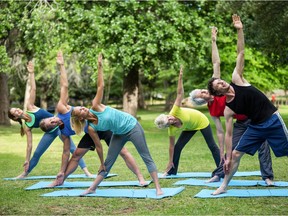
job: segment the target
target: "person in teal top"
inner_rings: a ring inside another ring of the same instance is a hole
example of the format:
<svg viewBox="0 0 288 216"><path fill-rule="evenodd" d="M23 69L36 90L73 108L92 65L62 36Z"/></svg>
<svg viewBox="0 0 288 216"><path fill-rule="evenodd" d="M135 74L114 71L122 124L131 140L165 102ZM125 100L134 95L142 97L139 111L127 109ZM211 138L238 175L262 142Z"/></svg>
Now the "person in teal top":
<svg viewBox="0 0 288 216"><path fill-rule="evenodd" d="M32 128L39 128L40 120L50 117L54 115L45 110L36 106L35 107L36 91L36 86L34 72L34 64L30 60L27 67L29 74L28 81L30 85L30 90L28 99L26 107L27 111L25 112L18 108L11 108L8 113L8 117L13 120L18 122L21 127L21 136L24 136L26 133L27 139L26 158L23 166L24 170L21 174L16 177L20 179L27 177L30 172L34 169L38 163L41 157L50 146L57 136L60 137L60 131L59 127L53 128L55 129L49 132L45 132L37 146L31 159L32 147ZM87 176L91 175L86 166L85 162L82 160L78 162L82 169ZM71 139L70 152L73 153L76 147ZM23 127L22 120L23 120L26 127Z"/></svg>
<svg viewBox="0 0 288 216"><path fill-rule="evenodd" d="M84 155L91 149L92 142L94 142L96 151L99 156L101 163L101 168L103 165L103 151L100 139L103 139L103 134L109 134L107 130L99 131L99 134L89 127L86 129L86 121L95 124L98 122L98 117L91 113L90 113L88 108L81 106L77 106L73 107L68 104L68 81L66 72L64 66L64 61L62 52L58 52L57 62L60 66L60 73L61 71L60 81L61 89L60 98L57 106L58 116L43 119L40 123L41 130L50 131L57 127L59 127L61 131L61 135L64 143L62 166L54 182L48 186L52 187L62 185L67 177L72 173L73 173ZM130 170L137 176L140 185L144 186L146 182L131 153L125 148L120 148L120 154L121 156ZM67 147L69 144L69 137L75 134L81 135L84 130L85 134L82 138L77 148L73 154L70 160L67 154ZM124 125L120 126L123 128L129 125L129 122L135 127L136 120L127 119ZM109 123L108 127L114 127L113 124L117 123L116 125L121 125L121 118L118 122Z"/></svg>
<svg viewBox="0 0 288 216"><path fill-rule="evenodd" d="M212 155L217 168L220 164L220 151L217 145L214 140L212 132L208 118L204 114L197 110L189 108L183 108L181 104L184 96L183 79L183 71L182 66L180 69L178 83L177 92L177 96L172 109L168 115L162 114L158 116L155 120L155 124L159 129L168 128L169 142L170 140L169 151L169 161L166 169L164 175L175 175L177 174L180 157L182 150L196 132L200 130L212 154ZM175 145L175 136L177 131L181 131L181 133Z"/></svg>
<svg viewBox="0 0 288 216"><path fill-rule="evenodd" d="M88 120L89 123L88 132L95 144L98 155L101 163L98 174L95 180L92 184L82 195L93 193L95 193L98 186L109 173L121 150L124 146L126 142L131 141L134 145L145 163L155 185L157 195L162 195L163 192L160 186L156 166L150 154L146 141L143 129L141 126L133 116L127 113L123 112L102 104L102 100L104 92L104 84L103 71L102 54L100 53L98 57L98 69L97 92L92 102L92 106L90 110L84 107L78 110L74 110L73 114L75 119L82 120ZM101 144L97 132L99 130L110 130L113 132L109 146L107 156L104 163L102 144Z"/></svg>

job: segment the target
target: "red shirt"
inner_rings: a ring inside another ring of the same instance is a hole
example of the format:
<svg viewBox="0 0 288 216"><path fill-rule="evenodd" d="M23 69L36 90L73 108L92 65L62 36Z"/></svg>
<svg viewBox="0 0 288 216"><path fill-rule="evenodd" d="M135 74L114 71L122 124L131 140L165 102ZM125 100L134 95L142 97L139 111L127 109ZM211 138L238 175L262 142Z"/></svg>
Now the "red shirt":
<svg viewBox="0 0 288 216"><path fill-rule="evenodd" d="M214 100L212 101L207 103L208 108L211 116L215 117L219 117L224 116L224 111L226 104L226 96L214 96ZM248 118L246 117L248 116L241 114L235 114L234 117L236 119L242 121Z"/></svg>

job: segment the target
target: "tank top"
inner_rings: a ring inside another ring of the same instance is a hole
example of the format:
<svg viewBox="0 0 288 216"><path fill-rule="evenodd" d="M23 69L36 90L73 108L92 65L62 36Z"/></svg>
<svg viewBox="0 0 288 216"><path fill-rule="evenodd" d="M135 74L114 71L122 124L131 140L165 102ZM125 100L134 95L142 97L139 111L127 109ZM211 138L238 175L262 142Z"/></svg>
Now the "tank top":
<svg viewBox="0 0 288 216"><path fill-rule="evenodd" d="M135 126L138 120L131 115L125 112L106 106L104 111L102 112L97 112L91 109L90 108L90 112L96 116L97 116L98 120L98 121L97 125L90 122L89 121L89 126L90 126L96 131L105 131L109 130L113 132L113 134L119 134L117 135L125 134L132 130Z"/></svg>
<svg viewBox="0 0 288 216"><path fill-rule="evenodd" d="M263 122L269 118L271 117L271 116L277 109L263 93L253 86L238 86L233 83L229 84L234 88L235 94L234 99L230 102L225 104L233 111L238 114L242 114L246 115L250 120L251 118L251 124L258 124Z"/></svg>
<svg viewBox="0 0 288 216"><path fill-rule="evenodd" d="M30 111L26 111L26 112L31 118L31 122L25 122L25 125L30 128L39 128L39 124L41 120L46 118L53 117L53 114L52 114L45 110L40 108L40 110L39 108L36 112Z"/></svg>
<svg viewBox="0 0 288 216"><path fill-rule="evenodd" d="M71 108L68 112L64 114L58 113L58 116L64 124L64 128L60 129L62 134L66 136L76 135L74 134L76 134L74 130L72 129L70 120L71 118L71 114L73 110L73 109L72 105Z"/></svg>

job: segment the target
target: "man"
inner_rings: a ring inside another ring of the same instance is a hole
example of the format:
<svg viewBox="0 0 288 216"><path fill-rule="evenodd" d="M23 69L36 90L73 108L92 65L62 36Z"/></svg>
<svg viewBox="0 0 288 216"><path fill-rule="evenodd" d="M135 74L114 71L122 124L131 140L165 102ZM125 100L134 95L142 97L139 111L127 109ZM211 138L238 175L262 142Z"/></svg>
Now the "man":
<svg viewBox="0 0 288 216"><path fill-rule="evenodd" d="M220 148L221 164L213 171L212 176L207 182L216 182L225 176L223 168L224 160L224 132L221 121L220 117L224 116L224 111L226 103L226 96L213 96L209 93L207 89L195 89L190 93L190 97L191 101L194 105L200 105L207 104L209 111L210 115L214 122L216 127L216 132ZM260 164L261 175L263 180L265 181L267 185L273 185L273 177L274 179L270 149L268 144L266 140L261 146L258 152L258 156ZM245 132L250 121L245 115L237 114L234 117L236 120L233 127L233 131L232 150L235 148L241 137L244 132ZM212 34L212 50L213 78L220 78L220 58L216 42L217 34L217 28L213 27L211 32ZM243 31L238 31L239 41L237 49L238 54L244 50Z"/></svg>
<svg viewBox="0 0 288 216"><path fill-rule="evenodd" d="M226 127L225 140L227 157L224 164L225 177L223 182L219 188L212 195L217 195L226 192L228 184L237 170L242 156L246 153L252 155L257 151L266 139L277 157L288 155L288 133L287 128L277 109L263 93L246 81L243 76L244 64L244 45L243 50L238 53L236 65L232 75L232 82L230 84L218 78L211 78L208 84L209 93L215 96L226 95L226 106L224 111L224 115L226 120ZM232 139L233 117L234 113L247 115L246 116L251 120L246 131L242 136L232 153ZM243 26L239 16L233 15L232 17L234 26L238 32L238 43L244 43Z"/></svg>

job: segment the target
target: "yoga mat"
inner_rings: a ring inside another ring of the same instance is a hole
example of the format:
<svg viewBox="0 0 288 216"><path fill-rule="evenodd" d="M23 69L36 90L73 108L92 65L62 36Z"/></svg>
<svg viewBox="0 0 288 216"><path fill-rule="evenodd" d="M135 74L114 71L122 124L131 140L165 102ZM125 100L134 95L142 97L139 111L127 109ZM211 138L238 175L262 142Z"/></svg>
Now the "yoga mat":
<svg viewBox="0 0 288 216"><path fill-rule="evenodd" d="M156 189L98 189L97 188L96 193L86 195L85 197L105 197L114 198L118 197L123 198L142 198L161 199L167 197L175 196L177 194L181 192L186 188L182 187L178 187L176 188L162 188L163 194L163 195L156 196ZM74 189L72 190L63 190L47 193L40 196L49 197L61 197L66 196L79 197L85 190Z"/></svg>
<svg viewBox="0 0 288 216"><path fill-rule="evenodd" d="M214 198L233 197L241 197L245 198L250 197L287 197L288 195L288 189L233 189L229 190L225 193L217 195L210 195L216 190L210 190L204 189L194 196L196 198Z"/></svg>
<svg viewBox="0 0 288 216"><path fill-rule="evenodd" d="M223 180L219 181L221 182L216 182L206 183L207 180L197 179L186 179L188 180L183 180L175 182L174 185L182 185L199 186L218 187L222 184ZM268 186L263 180L233 180L233 179L229 182L229 186ZM275 181L273 185L270 186L287 187L288 187L288 182L279 181Z"/></svg>
<svg viewBox="0 0 288 216"><path fill-rule="evenodd" d="M211 172L185 172L183 173L179 173L175 175L173 175L163 176L163 173L158 173L158 178L164 179L177 178L187 178L200 177L204 177L211 178ZM249 171L245 172L237 172L233 175L238 177L249 176L261 176L261 175L260 171Z"/></svg>
<svg viewBox="0 0 288 216"><path fill-rule="evenodd" d="M25 178L19 179L15 178L17 177L9 178L4 178L4 180L29 180L46 179L54 179L57 177L54 175L52 176L29 176ZM69 179L76 178L80 178L95 179L97 175L93 175L92 177L88 177L84 174L73 174L68 176ZM107 174L109 175L105 178L111 178L109 177L117 176L117 174Z"/></svg>
<svg viewBox="0 0 288 216"><path fill-rule="evenodd" d="M47 187L53 182L49 181L41 181L29 187L25 188L27 190L41 189L50 188L78 188L87 187L87 188L91 186L93 182L91 181L87 181L71 182L65 181L63 185L58 186L54 187ZM99 186L109 187L116 186L135 186L144 187L149 185L152 181L146 181L147 184L144 186L140 185L139 182L140 181L102 181Z"/></svg>

